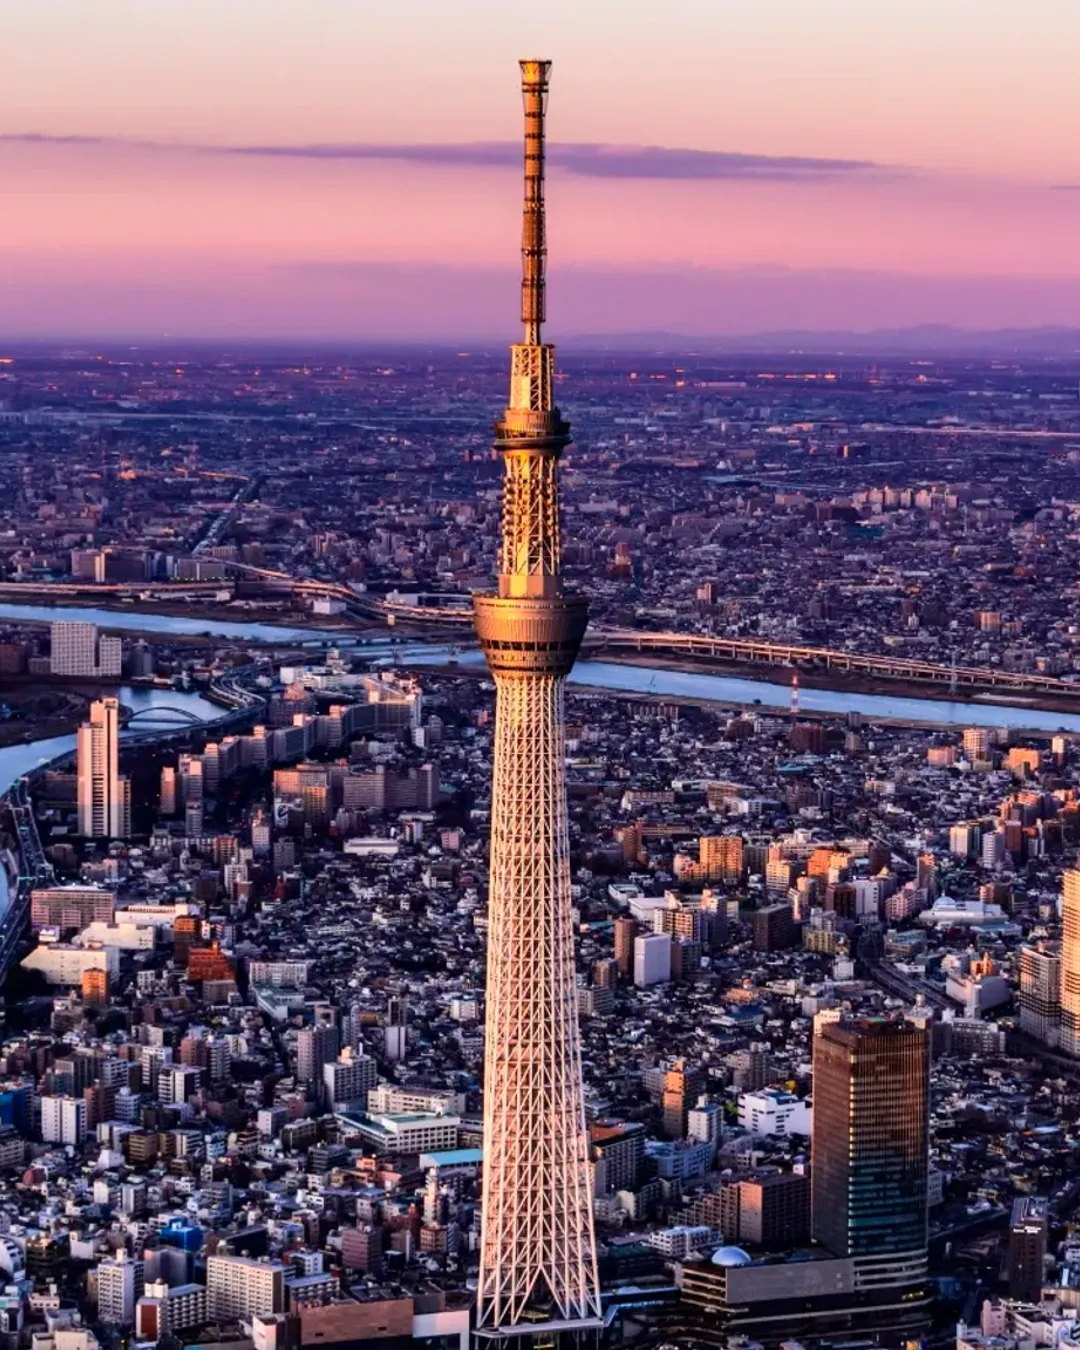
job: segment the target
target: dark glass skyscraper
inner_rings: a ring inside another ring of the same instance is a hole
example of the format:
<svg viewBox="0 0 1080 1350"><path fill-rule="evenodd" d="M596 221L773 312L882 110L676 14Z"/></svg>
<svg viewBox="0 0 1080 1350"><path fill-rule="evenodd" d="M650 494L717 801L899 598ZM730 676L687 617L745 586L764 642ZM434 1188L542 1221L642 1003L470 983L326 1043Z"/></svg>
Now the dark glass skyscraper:
<svg viewBox="0 0 1080 1350"><path fill-rule="evenodd" d="M906 1254L925 1256L927 1241L929 1047L927 1031L904 1021L864 1019L825 1024L813 1042L812 1230L814 1238L837 1255L854 1258Z"/></svg>

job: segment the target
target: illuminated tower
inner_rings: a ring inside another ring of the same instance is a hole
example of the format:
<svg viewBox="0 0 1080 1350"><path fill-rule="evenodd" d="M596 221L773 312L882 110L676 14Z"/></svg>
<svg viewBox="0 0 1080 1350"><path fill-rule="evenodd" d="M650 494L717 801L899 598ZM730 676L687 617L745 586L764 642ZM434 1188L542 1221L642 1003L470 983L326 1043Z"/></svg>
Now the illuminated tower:
<svg viewBox="0 0 1080 1350"><path fill-rule="evenodd" d="M600 1313L576 1003L564 757L564 686L587 625L587 602L561 586L557 465L570 433L553 400L554 348L540 340L544 311L544 115L551 63L521 62L525 117L525 190L522 244L524 341L513 346L509 405L495 430L505 469L498 593L475 597L475 627L497 689L491 834L487 981L483 1201L477 1324L480 1339L555 1338L596 1330Z"/></svg>

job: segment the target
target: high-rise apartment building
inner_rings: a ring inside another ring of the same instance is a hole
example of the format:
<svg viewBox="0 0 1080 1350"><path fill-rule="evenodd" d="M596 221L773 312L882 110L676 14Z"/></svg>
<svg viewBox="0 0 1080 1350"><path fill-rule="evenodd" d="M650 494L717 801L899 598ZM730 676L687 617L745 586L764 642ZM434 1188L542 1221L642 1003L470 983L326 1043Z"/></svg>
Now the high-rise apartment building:
<svg viewBox="0 0 1080 1350"><path fill-rule="evenodd" d="M983 761L989 758L991 751L991 730L981 727L972 727L964 730L962 737L963 750L966 757L971 761Z"/></svg>
<svg viewBox="0 0 1080 1350"><path fill-rule="evenodd" d="M133 1260L124 1252L99 1262L96 1269L97 1299L99 1321L120 1326L133 1326L136 1305L144 1290L144 1263L140 1260Z"/></svg>
<svg viewBox="0 0 1080 1350"><path fill-rule="evenodd" d="M1041 942L1033 946L1024 945L1020 950L1019 971L1019 1025L1021 1030L1051 1047L1058 1046L1061 1022L1061 980L1062 965L1060 952Z"/></svg>
<svg viewBox="0 0 1080 1350"><path fill-rule="evenodd" d="M587 601L563 588L557 466L570 431L554 402L554 348L540 339L544 310L544 117L551 63L521 62L525 118L525 194L522 245L522 341L512 347L509 405L497 426L496 444L505 468L498 592L474 597L475 628L496 686L490 868L484 1100L482 1220L476 1322L481 1339L512 1341L539 1335L550 1345L568 1322L579 1329L600 1327L600 1306L575 986L570 860L565 775L564 688L587 624Z"/></svg>
<svg viewBox="0 0 1080 1350"><path fill-rule="evenodd" d="M1061 1002L1060 1047L1067 1054L1080 1056L1080 870L1071 869L1064 871L1061 910L1062 915L1061 974L1060 997Z"/></svg>
<svg viewBox="0 0 1080 1350"><path fill-rule="evenodd" d="M130 835L130 782L119 774L119 702L110 697L90 703L89 720L79 727L76 740L77 760L77 800L79 831L85 837L123 839Z"/></svg>
<svg viewBox="0 0 1080 1350"><path fill-rule="evenodd" d="M634 942L634 984L642 988L667 982L671 979L672 959L672 943L669 935L654 933L638 936Z"/></svg>
<svg viewBox="0 0 1080 1350"><path fill-rule="evenodd" d="M87 1108L85 1100L67 1095L42 1096L41 1103L41 1124L42 1138L45 1142L79 1146L83 1142L87 1129Z"/></svg>
<svg viewBox="0 0 1080 1350"><path fill-rule="evenodd" d="M58 621L50 625L50 667L52 675L111 679L120 677L122 665L122 646L119 637L99 636L95 624L78 621Z"/></svg>
<svg viewBox="0 0 1080 1350"><path fill-rule="evenodd" d="M159 800L159 814L166 816L170 816L176 813L177 797L177 776L176 769L172 766L165 766L161 769Z"/></svg>
<svg viewBox="0 0 1080 1350"><path fill-rule="evenodd" d="M812 1236L840 1257L882 1258L900 1273L909 1272L914 1280L925 1276L927 1243L929 1046L927 1031L902 1020L868 1019L827 1023L813 1039Z"/></svg>
<svg viewBox="0 0 1080 1350"><path fill-rule="evenodd" d="M628 977L633 973L634 959L634 943L637 927L634 919L627 914L616 918L614 926L614 959L620 976Z"/></svg>
<svg viewBox="0 0 1080 1350"><path fill-rule="evenodd" d="M669 1138L676 1139L686 1137L688 1111L700 1094L704 1086L704 1076L700 1068L688 1066L683 1060L679 1060L673 1067L665 1072L661 1098L664 1132Z"/></svg>
<svg viewBox="0 0 1080 1350"><path fill-rule="evenodd" d="M716 882L737 883L741 878L744 866L744 841L740 835L722 835L718 836L702 836L699 841L699 864L706 882Z"/></svg>
<svg viewBox="0 0 1080 1350"><path fill-rule="evenodd" d="M306 1083L321 1083L323 1079L323 1066L332 1062L337 1058L340 1048L340 1032L338 1026L325 1024L304 1028L299 1032L297 1042L297 1079Z"/></svg>
<svg viewBox="0 0 1080 1350"><path fill-rule="evenodd" d="M285 1277L287 1268L279 1264L232 1256L212 1256L207 1259L206 1273L207 1311L210 1318L219 1321L230 1321L286 1311Z"/></svg>
<svg viewBox="0 0 1080 1350"><path fill-rule="evenodd" d="M179 757L178 768L178 777L180 785L180 795L183 803L202 803L204 795L203 757L196 754L184 754Z"/></svg>
<svg viewBox="0 0 1080 1350"><path fill-rule="evenodd" d="M84 928L94 922L111 925L114 920L116 897L113 891L94 886L78 885L35 888L31 893L31 922L34 927Z"/></svg>
<svg viewBox="0 0 1080 1350"><path fill-rule="evenodd" d="M393 998L389 1000L384 1039L384 1048L385 1058L392 1063L400 1062L406 1057L408 1042L408 1007L406 1001L400 998Z"/></svg>
<svg viewBox="0 0 1080 1350"><path fill-rule="evenodd" d="M327 1103L332 1108L337 1104L344 1105L362 1103L361 1110L366 1106L369 1090L377 1086L378 1076L376 1061L370 1056L355 1053L347 1046L335 1061L322 1065L324 1091Z"/></svg>

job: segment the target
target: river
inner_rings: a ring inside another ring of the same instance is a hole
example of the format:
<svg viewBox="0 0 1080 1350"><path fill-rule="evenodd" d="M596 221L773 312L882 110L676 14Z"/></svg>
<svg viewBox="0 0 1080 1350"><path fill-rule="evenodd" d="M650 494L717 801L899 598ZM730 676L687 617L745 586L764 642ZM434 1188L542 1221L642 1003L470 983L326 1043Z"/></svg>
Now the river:
<svg viewBox="0 0 1080 1350"><path fill-rule="evenodd" d="M124 608L113 610L74 606L28 605L0 602L0 618L47 623L65 620L94 623L103 628L160 636L204 635L257 642L300 642L325 643L351 640L349 634L295 627L269 625L212 618L175 616L150 612L137 612Z"/></svg>
<svg viewBox="0 0 1080 1350"><path fill-rule="evenodd" d="M852 711L868 718L947 727L963 726L1010 727L1031 731L1080 733L1080 713L1044 711L1024 705L985 700L959 701L865 693L854 689L822 689L805 686L800 689L800 707L806 711L842 715ZM708 700L726 704L786 708L791 700L788 683L581 659L569 677L572 684L654 696ZM151 636L206 634L269 644L351 642L347 634L276 625L90 608L0 604L0 618L44 621L74 619ZM442 644L425 644L411 637L394 655L411 665L440 664L448 660L448 649ZM483 663L477 651L463 651L458 661L472 669ZM6 751L0 751L0 790L15 775L4 773ZM177 695L164 690L162 700L187 703L193 695ZM361 639L365 646L388 647L393 639ZM36 750L35 763L49 743L17 748L21 752Z"/></svg>

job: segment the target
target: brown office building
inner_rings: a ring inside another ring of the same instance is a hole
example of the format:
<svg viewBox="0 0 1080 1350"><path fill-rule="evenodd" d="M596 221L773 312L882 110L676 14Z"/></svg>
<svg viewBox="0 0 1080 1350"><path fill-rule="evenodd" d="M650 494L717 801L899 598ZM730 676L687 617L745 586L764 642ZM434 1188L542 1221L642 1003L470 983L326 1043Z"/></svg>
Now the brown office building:
<svg viewBox="0 0 1080 1350"><path fill-rule="evenodd" d="M1015 1200L1012 1209L1009 1234L1007 1267L1009 1294L1011 1298L1032 1302L1041 1300L1044 1279L1048 1232L1048 1202L1044 1197L1024 1196Z"/></svg>

